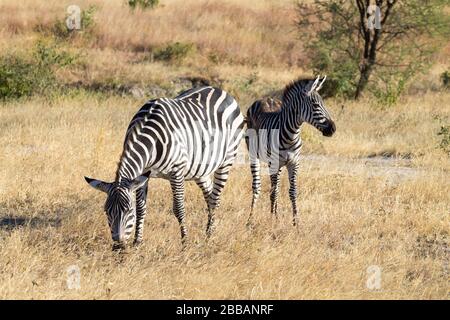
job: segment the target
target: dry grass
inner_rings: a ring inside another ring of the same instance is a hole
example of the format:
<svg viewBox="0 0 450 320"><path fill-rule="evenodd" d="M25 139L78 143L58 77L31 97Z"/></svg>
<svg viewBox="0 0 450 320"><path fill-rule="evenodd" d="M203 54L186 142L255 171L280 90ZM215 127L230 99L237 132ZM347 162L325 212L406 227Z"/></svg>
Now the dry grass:
<svg viewBox="0 0 450 320"><path fill-rule="evenodd" d="M181 77L203 77L233 93L246 106L262 94L280 87L306 71L299 59L304 58L301 41L298 41L294 24L295 17L294 2L290 0L276 1L250 1L242 2L234 0L219 1L196 1L164 0L157 9L131 12L123 0L104 1L94 0L81 0L76 2L83 10L94 4L97 8L94 16L95 26L88 32L82 32L72 38L55 41L60 47L79 56L74 67L59 71L61 83L86 87L107 87L111 85L134 86L141 88L157 87L156 93L148 92L149 98L157 96L160 88L171 94L182 88L174 88ZM67 7L74 3L70 1L18 1L5 0L0 2L0 50L5 53L12 51L29 53L37 40L54 41L52 29L57 21L64 21ZM152 61L151 51L177 41L194 44L196 50L184 59L173 64L162 61ZM255 79L251 86L247 85L251 79Z"/></svg>
<svg viewBox="0 0 450 320"><path fill-rule="evenodd" d="M90 0L81 0L76 2L83 10L94 4L97 8L94 18L96 25L89 43L75 41L72 45L90 48L111 49L135 52L147 52L155 47L177 41L195 44L204 59L213 54L222 62L231 62L255 65L265 63L287 66L295 65L301 54L301 44L296 38L293 22L295 17L294 2L290 0L278 1L246 1L244 5L239 1L183 1L177 0L161 1L162 5L152 10L129 10L125 1L119 0L110 1ZM12 41L30 41L39 31L50 31L56 21L65 19L66 9L74 1L24 1L20 2L5 0L0 3L0 47L9 47Z"/></svg>
<svg viewBox="0 0 450 320"><path fill-rule="evenodd" d="M245 227L251 196L250 174L246 165L236 165L224 193L216 235L207 243L204 236L206 217L202 196L195 184L188 183L187 204L190 246L181 252L178 225L171 212L170 189L165 180L151 180L149 196L149 214L146 222L145 245L122 256L112 253L109 232L102 208L104 196L88 187L83 178L83 174L107 179L113 177L126 125L140 103L132 99L114 97L103 99L90 97L60 98L50 102L38 99L26 102L4 103L0 108L0 200L0 298L68 298L97 299L136 298L266 298L270 299L335 298L449 299L449 257L450 167L448 159L437 147L437 132L441 121L448 122L450 94L428 94L419 101L410 100L389 110L371 110L355 103L347 104L343 110L337 102L328 102L339 126L336 136L328 140L305 126L305 154L315 154L304 159L300 175L300 199L301 225L298 233L290 224L290 211L285 176L282 184L280 221L274 221L269 215L268 178L264 179L263 194L252 231ZM373 291L366 288L367 267L378 264L382 269L382 289ZM66 286L66 270L71 264L81 268L81 290L69 290ZM409 159L393 158L389 160L360 158L392 148L398 156L408 154Z"/></svg>
<svg viewBox="0 0 450 320"><path fill-rule="evenodd" d="M268 178L264 178L263 195L257 211L253 230L245 227L251 196L250 172L246 164L236 164L224 192L216 233L209 243L205 241L206 212L200 190L192 183L187 184L187 205L190 246L181 252L178 224L171 213L170 189L167 180L151 180L144 245L122 256L111 252L111 239L103 210L104 195L86 186L84 174L108 180L113 178L128 121L145 100L106 94L80 93L48 99L37 97L0 104L0 299L27 298L42 299L55 298L106 299L129 298L266 298L270 299L335 298L449 299L450 223L450 160L439 147L438 129L450 121L450 94L438 90L440 73L448 68L448 44L431 70L411 87L410 92L397 106L383 110L368 100L356 102L327 101L337 124L337 134L329 140L307 125L303 130L305 158L300 171L300 199L301 224L298 231L291 226L286 178L284 173L280 203L281 219L277 222L269 215ZM162 0L163 5L154 10L130 12L123 1L80 0L75 2L84 9L96 4L95 27L89 35L61 41L62 47L83 54L75 69L61 71L65 83L101 84L110 83L143 86L152 85L179 90L177 81L184 76L202 76L219 79L222 87L237 97L243 112L253 99L282 86L306 71L298 62L302 57L302 43L295 37L293 1L250 0L198 1ZM29 50L37 39L48 38L55 21L64 19L66 7L74 1L28 1L2 0L0 4L0 48L1 52ZM197 49L194 55L174 64L149 60L149 53L153 48L175 41L194 43ZM382 268L381 289L373 291L366 287L367 267L377 265ZM66 285L67 267L77 264L81 271L81 290L69 290Z"/></svg>

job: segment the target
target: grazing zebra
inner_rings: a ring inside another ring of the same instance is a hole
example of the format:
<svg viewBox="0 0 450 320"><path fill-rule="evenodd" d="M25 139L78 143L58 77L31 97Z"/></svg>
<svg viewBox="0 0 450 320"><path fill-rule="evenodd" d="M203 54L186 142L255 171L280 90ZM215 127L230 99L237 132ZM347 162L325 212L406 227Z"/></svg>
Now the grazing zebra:
<svg viewBox="0 0 450 320"><path fill-rule="evenodd" d="M148 177L160 177L170 181L173 197L173 210L180 226L182 240L184 244L187 233L185 222L185 189L184 185L186 180L194 180L202 190L208 210L207 236L211 235L214 224L214 210L219 206L220 196L228 177L229 171L237 154L237 149L243 134L244 119L234 98L224 91L211 87L192 88L173 99L163 98L148 101L133 118L127 130L122 153L114 182L109 183L85 177L86 181L93 187L107 193L105 208L114 244L113 249L122 249L135 229L135 244L140 244L143 236L143 224L146 213L146 201Z"/></svg>
<svg viewBox="0 0 450 320"><path fill-rule="evenodd" d="M299 165L299 157L302 144L300 133L301 123L306 122L312 125L322 132L324 136L332 136L336 129L335 125L324 105L323 101L318 92L321 88L326 78L320 79L320 75L316 80L310 80L300 79L286 86L283 94L282 101L272 99L256 100L247 111L247 130L245 139L250 156L250 163L252 175L252 182L253 196L249 221L250 223L253 211L261 190L260 161L268 162L271 184L270 198L272 214L277 215L277 210L280 176L282 167L287 166L290 185L289 192L293 213L293 224L297 226L297 173Z"/></svg>

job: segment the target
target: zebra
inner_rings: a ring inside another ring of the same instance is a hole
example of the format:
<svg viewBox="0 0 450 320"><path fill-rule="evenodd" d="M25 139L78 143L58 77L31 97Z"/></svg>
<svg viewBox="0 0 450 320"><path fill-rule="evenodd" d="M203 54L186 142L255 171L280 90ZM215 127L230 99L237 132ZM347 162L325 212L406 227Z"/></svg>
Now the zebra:
<svg viewBox="0 0 450 320"><path fill-rule="evenodd" d="M211 236L214 226L215 210L219 206L221 193L227 181L230 169L237 154L238 146L244 132L244 118L235 99L225 91L209 86L190 89L173 98L162 98L151 100L144 104L132 119L128 127L114 182L107 182L86 177L86 181L94 188L107 193L107 199L104 208L106 212L113 242L113 249L124 249L134 229L134 244L139 245L143 239L143 226L146 213L146 202L148 187L148 178L162 178L170 181L173 197L173 210L180 227L182 243L184 246L187 234L185 219L185 181L194 180L201 189L208 208L207 236Z"/></svg>
<svg viewBox="0 0 450 320"><path fill-rule="evenodd" d="M298 212L297 203L297 175L302 144L300 129L303 122L307 122L317 128L325 136L329 137L333 135L336 129L335 123L331 118L318 91L322 88L327 76L321 79L319 75L316 79L298 79L285 87L281 100L269 98L255 101L247 111L246 121L247 125L245 140L249 152L253 194L250 214L247 222L250 224L255 205L259 197L261 189L260 166L261 161L268 163L271 183L270 199L271 203L271 213L277 217L278 211L278 199L280 179L280 175L283 167L287 167L290 186L289 195L292 206L294 227L298 224L297 219Z"/></svg>

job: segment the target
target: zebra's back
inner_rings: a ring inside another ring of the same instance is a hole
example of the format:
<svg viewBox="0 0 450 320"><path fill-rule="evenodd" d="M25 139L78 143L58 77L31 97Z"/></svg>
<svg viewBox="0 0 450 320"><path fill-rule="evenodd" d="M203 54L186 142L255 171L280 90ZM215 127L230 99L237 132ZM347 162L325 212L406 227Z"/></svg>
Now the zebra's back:
<svg viewBox="0 0 450 320"><path fill-rule="evenodd" d="M265 128L272 129L277 125L281 109L282 104L280 100L271 98L265 98L263 99L257 100L251 105L247 111L247 122L249 128L257 129L261 129Z"/></svg>
<svg viewBox="0 0 450 320"><path fill-rule="evenodd" d="M144 167L144 171L150 171L152 176L167 178L173 170L182 170L186 179L194 179L209 175L225 162L231 155L235 153L242 135L243 118L236 100L223 90L212 87L202 87L188 90L182 93L175 98L162 98L149 101L138 112L132 120L128 130L124 148L129 150L130 155L136 154L135 158L137 167L141 162ZM139 154L143 161L139 161Z"/></svg>

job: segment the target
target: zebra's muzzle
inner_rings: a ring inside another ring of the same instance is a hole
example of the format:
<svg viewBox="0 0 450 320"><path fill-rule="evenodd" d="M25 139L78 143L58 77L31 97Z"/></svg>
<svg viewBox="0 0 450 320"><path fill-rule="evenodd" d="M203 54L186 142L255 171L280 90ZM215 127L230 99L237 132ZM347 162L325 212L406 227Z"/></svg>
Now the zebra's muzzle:
<svg viewBox="0 0 450 320"><path fill-rule="evenodd" d="M331 137L334 133L336 131L336 127L335 123L331 120L327 121L326 125L322 130L322 134L327 137Z"/></svg>
<svg viewBox="0 0 450 320"><path fill-rule="evenodd" d="M126 249L126 247L125 242L121 242L117 241L118 242L114 242L112 248L113 251L118 251Z"/></svg>

